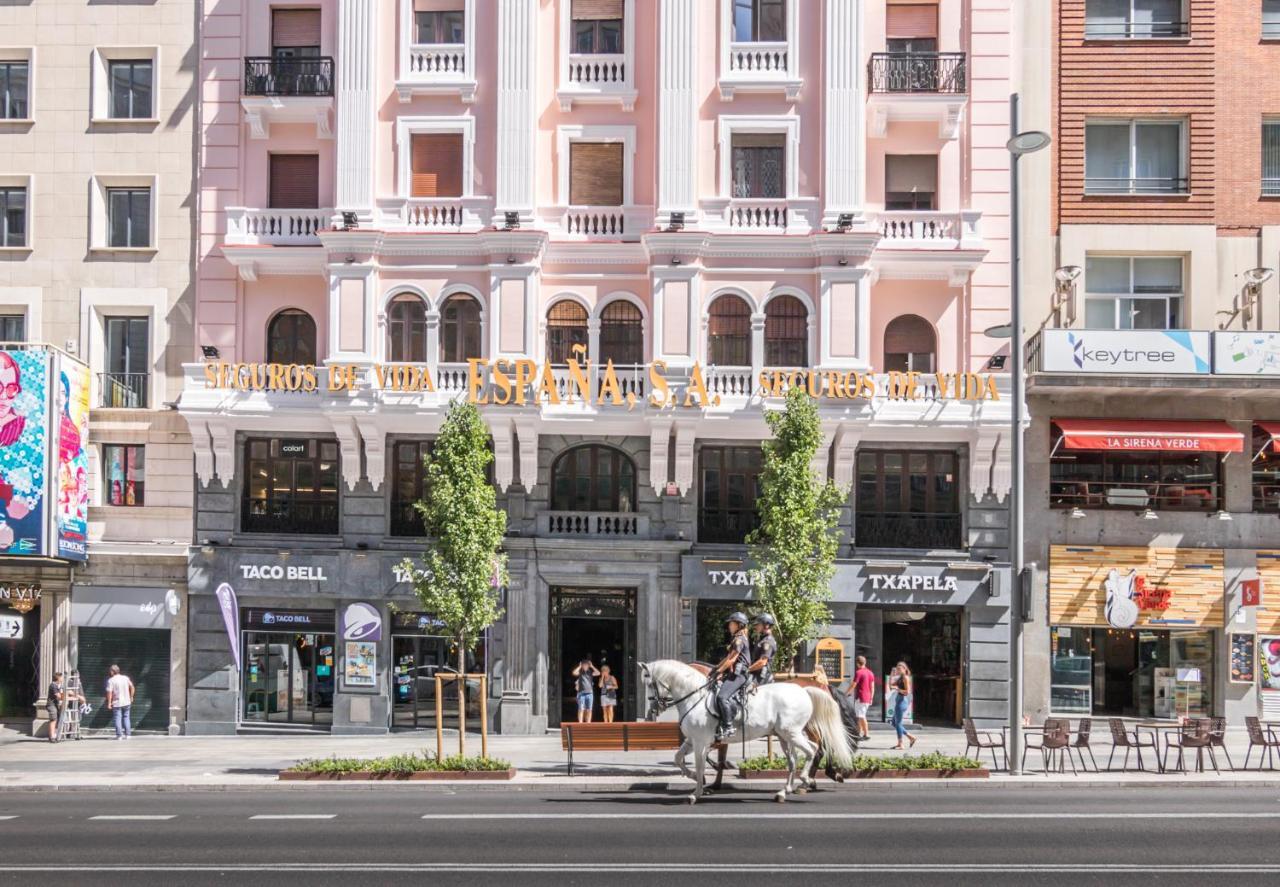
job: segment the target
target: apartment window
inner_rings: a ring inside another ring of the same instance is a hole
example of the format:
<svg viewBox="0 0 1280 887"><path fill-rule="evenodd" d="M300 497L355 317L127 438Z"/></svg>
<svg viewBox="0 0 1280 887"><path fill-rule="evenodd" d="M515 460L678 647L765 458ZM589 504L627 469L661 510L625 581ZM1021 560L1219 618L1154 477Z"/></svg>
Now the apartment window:
<svg viewBox="0 0 1280 887"><path fill-rule="evenodd" d="M734 42L782 42L786 40L786 0L733 0L733 26Z"/></svg>
<svg viewBox="0 0 1280 887"><path fill-rule="evenodd" d="M415 12L415 43L422 45L453 44L463 44L465 37L465 13L459 2L458 8Z"/></svg>
<svg viewBox="0 0 1280 887"><path fill-rule="evenodd" d="M1184 0L1088 0L1086 6L1085 39L1148 39L1182 37L1188 34L1188 25L1184 15Z"/></svg>
<svg viewBox="0 0 1280 887"><path fill-rule="evenodd" d="M1267 423L1267 429L1256 425L1253 431L1252 452L1257 454L1252 463L1253 512L1280 512L1280 451L1277 447L1275 432L1280 432L1280 423Z"/></svg>
<svg viewBox="0 0 1280 887"><path fill-rule="evenodd" d="M1280 39L1280 0L1263 0L1262 13L1262 38L1267 40Z"/></svg>
<svg viewBox="0 0 1280 887"><path fill-rule="evenodd" d="M108 246L112 248L145 248L150 246L151 198L150 188L107 188Z"/></svg>
<svg viewBox="0 0 1280 887"><path fill-rule="evenodd" d="M246 440L245 445L246 478L242 502L242 529L246 532L282 534L337 534L339 526L339 488L338 443L332 440L273 438Z"/></svg>
<svg viewBox="0 0 1280 887"><path fill-rule="evenodd" d="M1185 193L1188 189L1188 182L1183 172L1184 136L1185 128L1182 121L1154 120L1094 120L1086 123L1086 193L1107 195L1126 194L1148 195Z"/></svg>
<svg viewBox="0 0 1280 887"><path fill-rule="evenodd" d="M556 365L565 365L571 359L581 363L582 359L573 350L575 346L588 347L588 318L586 309L578 303L568 299L564 299L555 303L548 312L547 320L546 339L547 362Z"/></svg>
<svg viewBox="0 0 1280 887"><path fill-rule="evenodd" d="M112 506L144 506L145 478L145 450L143 446L104 444L102 454L104 487L103 496L104 504Z"/></svg>
<svg viewBox="0 0 1280 887"><path fill-rule="evenodd" d="M1068 450L1060 449L1051 459L1050 505L1055 508L1215 511L1220 507L1221 495L1220 475L1222 462L1222 453L1192 453L1181 451L1157 451L1135 452Z"/></svg>
<svg viewBox="0 0 1280 887"><path fill-rule="evenodd" d="M457 294L447 299L441 312L440 343L441 360L446 363L463 363L470 359L480 358L482 354L481 308L472 296Z"/></svg>
<svg viewBox="0 0 1280 887"><path fill-rule="evenodd" d="M315 322L309 314L299 309L285 309L274 316L267 327L267 362L273 364L296 365L314 365L316 361L316 352L317 335Z"/></svg>
<svg viewBox="0 0 1280 887"><path fill-rule="evenodd" d="M620 54L624 51L623 40L624 0L572 0L571 12L573 35L573 52L580 54Z"/></svg>
<svg viewBox="0 0 1280 887"><path fill-rule="evenodd" d="M595 142L576 141L570 143L569 202L571 206L622 206L624 199L624 144L620 142L599 143Z"/></svg>
<svg viewBox="0 0 1280 887"><path fill-rule="evenodd" d="M0 187L0 247L11 248L18 248L27 246L27 191L25 187Z"/></svg>
<svg viewBox="0 0 1280 887"><path fill-rule="evenodd" d="M777 199L785 197L786 147L786 133L735 133L732 137L732 196L736 198Z"/></svg>
<svg viewBox="0 0 1280 887"><path fill-rule="evenodd" d="M905 4L891 4L886 7L886 50L892 54L929 54L937 52L938 3L909 3Z"/></svg>
<svg viewBox="0 0 1280 887"><path fill-rule="evenodd" d="M391 362L426 363L426 339L427 333L426 306L422 299L412 293L405 293L394 297L388 311L388 351Z"/></svg>
<svg viewBox="0 0 1280 887"><path fill-rule="evenodd" d="M914 372L931 373L936 372L936 335L932 325L918 315L902 315L893 319L886 328L884 336L884 370L888 372Z"/></svg>
<svg viewBox="0 0 1280 887"><path fill-rule="evenodd" d="M732 295L723 295L714 300L710 308L708 320L708 359L710 364L719 366L748 367L752 365L751 344L751 309L742 298Z"/></svg>
<svg viewBox="0 0 1280 887"><path fill-rule="evenodd" d="M321 48L322 18L320 9L273 9L272 14L272 46L274 59L281 60L319 57Z"/></svg>
<svg viewBox="0 0 1280 887"><path fill-rule="evenodd" d="M961 547L961 520L959 504L958 457L956 453L944 451L860 451L857 460L857 480L855 541L858 546L879 548L934 549L957 549Z"/></svg>
<svg viewBox="0 0 1280 887"><path fill-rule="evenodd" d="M394 536L422 537L426 535L423 517L415 506L424 496L426 474L425 461L431 450L431 441L398 441L393 446L393 467L390 532Z"/></svg>
<svg viewBox="0 0 1280 887"><path fill-rule="evenodd" d="M1262 195L1268 197L1275 197L1280 196L1280 121L1265 121L1262 127Z"/></svg>
<svg viewBox="0 0 1280 887"><path fill-rule="evenodd" d="M300 208L313 209L319 206L318 186L319 174L319 156L312 154L271 154L269 165L269 208Z"/></svg>
<svg viewBox="0 0 1280 887"><path fill-rule="evenodd" d="M885 160L885 210L931 211L936 209L936 199L938 168L938 157L934 155L886 155Z"/></svg>
<svg viewBox="0 0 1280 887"><path fill-rule="evenodd" d="M636 471L634 462L625 454L610 447L595 445L574 447L560 456L552 466L551 510L556 511L615 512L633 512L636 496Z"/></svg>
<svg viewBox="0 0 1280 887"><path fill-rule="evenodd" d="M750 532L758 526L756 503L759 492L759 479L762 468L762 453L759 446L746 447L702 447L699 456L699 517L698 540L707 543L743 543Z"/></svg>
<svg viewBox="0 0 1280 887"><path fill-rule="evenodd" d="M104 317L105 371L101 377L101 389L104 408L144 408L148 406L149 354L149 334L150 320L146 317Z"/></svg>
<svg viewBox="0 0 1280 887"><path fill-rule="evenodd" d="M411 136L411 168L410 193L412 197L434 198L463 196L463 162L464 138L461 133L420 133Z"/></svg>
<svg viewBox="0 0 1280 887"><path fill-rule="evenodd" d="M1177 329L1182 325L1183 261L1181 257L1111 257L1087 256L1086 261L1085 292L1085 327L1092 329Z"/></svg>
<svg viewBox="0 0 1280 887"><path fill-rule="evenodd" d="M772 367L806 367L808 363L807 355L808 333L808 313L806 307L795 296L783 295L771 299L765 309L765 365Z"/></svg>
<svg viewBox="0 0 1280 887"><path fill-rule="evenodd" d="M110 97L110 117L114 119L146 119L152 117L153 81L153 63L150 59L136 60L112 60L108 62L108 70Z"/></svg>
<svg viewBox="0 0 1280 887"><path fill-rule="evenodd" d="M8 61L0 60L0 119L26 119L29 115L29 61Z"/></svg>
<svg viewBox="0 0 1280 887"><path fill-rule="evenodd" d="M25 315L19 314L0 315L0 342L13 343L26 341Z"/></svg>
<svg viewBox="0 0 1280 887"><path fill-rule="evenodd" d="M637 366L643 363L644 322L640 309L630 302L622 299L617 299L606 306L601 314L600 339L600 353L597 359L601 364L611 361L617 366Z"/></svg>

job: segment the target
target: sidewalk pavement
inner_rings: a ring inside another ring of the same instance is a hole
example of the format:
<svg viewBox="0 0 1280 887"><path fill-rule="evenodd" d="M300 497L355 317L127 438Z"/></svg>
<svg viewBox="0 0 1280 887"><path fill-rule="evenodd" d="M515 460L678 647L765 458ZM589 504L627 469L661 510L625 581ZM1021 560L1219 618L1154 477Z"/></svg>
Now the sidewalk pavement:
<svg viewBox="0 0 1280 887"><path fill-rule="evenodd" d="M399 753L435 751L435 732L405 732L371 737L316 734L201 737L136 736L127 742L101 736L56 744L0 729L0 791L95 789L176 790L180 789L297 788L416 788L434 785L455 789L462 783L277 783L277 773L306 757L373 757ZM617 790L638 787L685 789L692 784L675 769L671 752L579 752L575 756L576 777L568 777L558 733L541 736L490 736L489 756L509 760L519 773L513 782L469 784L490 790L582 788L600 790ZM1280 788L1280 771L1231 771L1219 750L1220 773L1169 774L1128 772L1048 775L1039 770L1041 758L1035 750L1026 759L1031 772L1018 777L993 772L991 780L927 780L938 787L1000 783L1033 785L1164 784L1265 785ZM962 754L966 743L962 731L952 729L918 728L920 740L910 752ZM861 753L877 756L896 755L892 731L875 726ZM1228 734L1228 751L1237 768L1243 764L1248 744L1242 729ZM1111 744L1097 736L1093 750L1099 766L1105 767ZM457 753L457 733L445 731L445 755ZM480 753L480 736L468 734L467 753ZM748 743L747 756L765 753L764 741ZM742 760L741 744L732 745L730 761ZM876 785L917 783L923 780L877 781ZM1155 768L1148 752L1147 767Z"/></svg>

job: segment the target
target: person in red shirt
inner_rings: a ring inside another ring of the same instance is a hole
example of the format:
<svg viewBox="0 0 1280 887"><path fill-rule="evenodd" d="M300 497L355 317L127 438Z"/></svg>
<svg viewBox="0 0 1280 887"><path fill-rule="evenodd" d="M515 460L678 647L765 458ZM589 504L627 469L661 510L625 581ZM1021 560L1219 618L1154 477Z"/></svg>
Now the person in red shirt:
<svg viewBox="0 0 1280 887"><path fill-rule="evenodd" d="M861 740L867 740L869 729L867 718L867 713L874 696L875 678L873 673L867 666L866 656L858 655L855 660L856 668L854 675L847 692L853 699L854 709Z"/></svg>

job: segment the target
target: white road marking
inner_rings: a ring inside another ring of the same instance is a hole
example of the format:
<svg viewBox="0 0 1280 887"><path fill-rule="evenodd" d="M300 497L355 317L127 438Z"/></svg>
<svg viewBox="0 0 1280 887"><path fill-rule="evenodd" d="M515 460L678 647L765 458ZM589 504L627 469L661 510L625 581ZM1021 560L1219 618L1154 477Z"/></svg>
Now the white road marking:
<svg viewBox="0 0 1280 887"><path fill-rule="evenodd" d="M0 815L0 821L5 821L12 820L18 818L16 815Z"/></svg>
<svg viewBox="0 0 1280 887"><path fill-rule="evenodd" d="M176 815L96 815L89 818L92 821L165 821L174 819Z"/></svg>
<svg viewBox="0 0 1280 887"><path fill-rule="evenodd" d="M0 866L0 871L45 872L231 872L235 873L306 872L477 873L525 872L534 873L723 873L724 863L601 863L591 859L580 862L536 863L479 863L457 862L423 863L283 863L244 864L179 864L61 865L21 864ZM1201 873L1230 874L1280 873L1280 863L1242 864L1135 864L1049 863L956 863L918 864L857 862L853 863L752 863L752 871L805 874L822 873L1030 873L1160 874Z"/></svg>
<svg viewBox="0 0 1280 887"><path fill-rule="evenodd" d="M1216 819L1229 820L1280 819L1280 812L1130 812L992 813L986 812L926 813L777 813L751 812L727 813L588 813L453 813L425 814L421 818L425 820L580 820L585 816L592 820L737 820L786 819L811 820L1003 820L1017 819L1038 820L1104 820L1141 818L1145 820L1195 820Z"/></svg>
<svg viewBox="0 0 1280 887"><path fill-rule="evenodd" d="M250 817L251 820L330 820L335 818L336 814L258 814Z"/></svg>

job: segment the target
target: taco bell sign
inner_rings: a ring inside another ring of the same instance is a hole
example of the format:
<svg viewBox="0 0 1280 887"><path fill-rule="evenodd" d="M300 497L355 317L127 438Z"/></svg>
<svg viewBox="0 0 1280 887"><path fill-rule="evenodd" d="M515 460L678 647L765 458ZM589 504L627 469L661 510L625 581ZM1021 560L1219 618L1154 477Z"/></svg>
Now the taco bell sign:
<svg viewBox="0 0 1280 887"><path fill-rule="evenodd" d="M345 607L342 612L340 630L343 641L381 641L382 618L378 609L369 603L361 602L354 602Z"/></svg>

